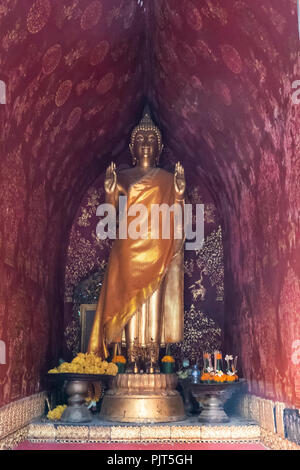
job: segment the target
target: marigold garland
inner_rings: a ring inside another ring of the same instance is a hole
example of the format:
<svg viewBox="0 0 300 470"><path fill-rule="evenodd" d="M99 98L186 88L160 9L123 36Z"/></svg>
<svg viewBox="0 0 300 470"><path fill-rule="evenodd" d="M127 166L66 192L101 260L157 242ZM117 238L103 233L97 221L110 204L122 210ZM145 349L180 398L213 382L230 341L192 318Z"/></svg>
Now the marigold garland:
<svg viewBox="0 0 300 470"><path fill-rule="evenodd" d="M126 360L124 356L122 355L119 355L115 356L112 360L113 363L124 363L125 365L126 361Z"/></svg>
<svg viewBox="0 0 300 470"><path fill-rule="evenodd" d="M167 355L162 358L162 362L169 362L174 363L175 361L175 359L171 356Z"/></svg>
<svg viewBox="0 0 300 470"><path fill-rule="evenodd" d="M116 375L118 372L118 367L114 362L109 363L106 361L102 361L102 359L93 353L80 353L70 362L72 363L64 362L57 367L48 371L48 373L72 373L93 374Z"/></svg>
<svg viewBox="0 0 300 470"><path fill-rule="evenodd" d="M58 406L52 410L49 411L47 415L47 418L54 421L62 419L61 418L63 413L67 407L67 405L60 405Z"/></svg>
<svg viewBox="0 0 300 470"><path fill-rule="evenodd" d="M204 382L215 382L219 383L228 382L233 382L238 380L238 376L236 374L232 375L228 374L213 374L205 372L201 375L201 381Z"/></svg>

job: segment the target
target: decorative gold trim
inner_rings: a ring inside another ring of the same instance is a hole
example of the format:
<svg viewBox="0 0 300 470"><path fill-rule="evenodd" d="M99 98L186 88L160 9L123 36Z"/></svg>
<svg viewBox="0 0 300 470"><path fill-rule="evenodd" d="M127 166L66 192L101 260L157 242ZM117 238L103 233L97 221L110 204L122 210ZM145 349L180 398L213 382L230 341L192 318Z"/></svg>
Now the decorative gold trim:
<svg viewBox="0 0 300 470"><path fill-rule="evenodd" d="M50 423L44 424L43 423L37 424L33 424L33 423L29 425L28 430L28 436L27 437L29 441L41 442L45 442L50 441L50 442L55 441L56 437L56 429L54 425Z"/></svg>
<svg viewBox="0 0 300 470"><path fill-rule="evenodd" d="M89 442L101 443L102 442L111 442L111 427L109 426L98 426L96 427L90 427L89 432Z"/></svg>
<svg viewBox="0 0 300 470"><path fill-rule="evenodd" d="M87 441L89 437L89 427L85 426L57 426L56 431L56 440L61 441L67 441L78 442L78 443Z"/></svg>
<svg viewBox="0 0 300 470"><path fill-rule="evenodd" d="M114 425L66 426L61 424L46 422L29 422L42 415L44 410L45 392L43 392L12 403L0 408L0 450L11 449L26 439L32 442L71 442L86 443L91 442L98 443L125 442L129 443L144 442L260 442L268 448L279 450L300 450L300 446L284 438L281 434L283 430L282 424L284 404L267 400L251 395L246 395L240 404L240 410L248 418L258 417L260 425L251 424L247 425L207 426L193 424L189 425L182 423L182 425L174 424L158 425ZM270 414L273 409L274 404L277 424L277 434L265 428L274 426L270 421Z"/></svg>
<svg viewBox="0 0 300 470"><path fill-rule="evenodd" d="M271 449L284 450L300 450L300 446L284 438L284 426L283 413L285 408L294 408L281 402L276 402L253 395L247 394L240 398L239 409L242 416L248 419L251 419L257 422L261 428L262 443Z"/></svg>
<svg viewBox="0 0 300 470"><path fill-rule="evenodd" d="M153 425L147 426L146 425L141 427L141 441L146 442L150 441L151 442L159 441L159 442L172 440L171 439L171 430L169 425L165 426L157 426Z"/></svg>
<svg viewBox="0 0 300 470"><path fill-rule="evenodd" d="M130 441L131 442L137 442L141 441L141 427L137 426L112 426L111 429L110 436L110 440L113 442L120 442L124 441L126 442Z"/></svg>
<svg viewBox="0 0 300 470"><path fill-rule="evenodd" d="M216 426L212 427L184 426L166 426L166 433L163 439L163 429L160 429L160 438L156 439L152 434L152 439L141 439L141 427L128 426L90 426L88 434L86 426L58 426L58 432L52 424L32 424L12 434L0 441L0 450L7 450L15 448L19 443L28 440L36 443L51 442L66 443L70 442L85 443L93 442L98 443L125 442L129 443L146 442L183 442L187 443L194 442L259 442L267 448L275 450L300 450L300 446L281 437L277 434L261 429L257 426L224 426L220 427ZM72 428L68 433L67 428ZM169 440L169 431L171 431Z"/></svg>
<svg viewBox="0 0 300 470"><path fill-rule="evenodd" d="M28 425L31 420L40 416L44 414L44 407L46 395L45 391L8 404L1 408L0 409L0 440L9 435L19 430L25 426Z"/></svg>
<svg viewBox="0 0 300 470"><path fill-rule="evenodd" d="M285 408L296 408L281 402L276 402L253 395L247 394L240 398L240 401L238 407L240 414L244 417L255 421L260 424L261 427L266 430L284 437L284 429L283 412Z"/></svg>
<svg viewBox="0 0 300 470"><path fill-rule="evenodd" d="M28 439L32 442L76 442L85 443L89 442L100 443L124 442L122 443L171 442L257 442L261 439L260 427L255 425L237 426L201 426L193 425L189 426L185 425L134 425L130 426L114 425L66 426L59 424L54 425L46 423L34 424L29 425Z"/></svg>
<svg viewBox="0 0 300 470"><path fill-rule="evenodd" d="M271 432L264 429L262 429L261 434L261 443L270 449L275 450L300 450L300 446L286 439L282 438L279 434L275 434Z"/></svg>
<svg viewBox="0 0 300 470"><path fill-rule="evenodd" d="M172 441L179 442L191 442L196 441L196 442L201 440L201 427L199 426L171 426L170 429L170 437Z"/></svg>
<svg viewBox="0 0 300 470"><path fill-rule="evenodd" d="M25 426L24 428L13 433L0 440L0 450L11 450L15 448L18 444L28 439L28 426Z"/></svg>
<svg viewBox="0 0 300 470"><path fill-rule="evenodd" d="M231 436L231 431L229 426L202 426L200 431L200 435L202 440L230 440Z"/></svg>
<svg viewBox="0 0 300 470"><path fill-rule="evenodd" d="M34 419L43 415L46 395L46 392L42 392L11 403L0 408L0 449L9 449L15 447L20 442L28 438L29 423Z"/></svg>

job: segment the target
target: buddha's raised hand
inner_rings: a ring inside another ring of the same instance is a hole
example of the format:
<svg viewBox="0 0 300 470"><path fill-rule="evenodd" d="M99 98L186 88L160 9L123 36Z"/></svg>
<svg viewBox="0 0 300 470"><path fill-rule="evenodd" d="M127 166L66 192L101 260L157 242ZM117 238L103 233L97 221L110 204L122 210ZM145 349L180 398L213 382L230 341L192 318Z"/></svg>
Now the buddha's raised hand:
<svg viewBox="0 0 300 470"><path fill-rule="evenodd" d="M176 195L179 198L183 198L185 192L186 186L185 175L183 166L178 162L177 161L175 168L174 179L174 183Z"/></svg>
<svg viewBox="0 0 300 470"><path fill-rule="evenodd" d="M106 171L106 175L104 184L105 192L108 194L113 194L115 190L117 185L117 181L116 166L114 162L112 162Z"/></svg>

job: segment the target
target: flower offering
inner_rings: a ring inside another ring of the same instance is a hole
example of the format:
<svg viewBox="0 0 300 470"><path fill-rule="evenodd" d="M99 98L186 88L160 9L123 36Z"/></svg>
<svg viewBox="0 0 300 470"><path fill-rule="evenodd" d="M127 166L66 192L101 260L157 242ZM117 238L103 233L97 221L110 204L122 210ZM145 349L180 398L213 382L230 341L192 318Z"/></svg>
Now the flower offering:
<svg viewBox="0 0 300 470"><path fill-rule="evenodd" d="M203 371L201 377L201 382L210 384L217 383L230 383L234 382L238 380L237 369L236 370L237 359L237 355L233 362L233 356L229 355L225 355L226 369L225 371L222 358L222 353L219 351L215 351L213 355L214 365L212 368L212 358L210 353L205 352L203 356L203 360L204 364Z"/></svg>
<svg viewBox="0 0 300 470"><path fill-rule="evenodd" d="M57 367L48 371L48 373L72 373L89 374L93 374L116 375L118 371L118 366L113 362L102 361L102 359L93 353L80 353L70 362L72 363L64 362Z"/></svg>

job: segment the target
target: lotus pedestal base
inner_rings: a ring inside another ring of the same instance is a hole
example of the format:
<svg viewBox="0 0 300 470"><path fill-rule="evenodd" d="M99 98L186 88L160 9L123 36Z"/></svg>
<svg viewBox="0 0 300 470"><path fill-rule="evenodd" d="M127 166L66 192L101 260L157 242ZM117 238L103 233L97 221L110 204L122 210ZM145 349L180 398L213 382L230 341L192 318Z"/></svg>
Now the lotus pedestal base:
<svg viewBox="0 0 300 470"><path fill-rule="evenodd" d="M185 415L183 403L181 396L176 389L178 381L176 374L118 374L113 380L110 388L104 396L100 414L100 419L116 422L141 423L173 422L185 419Z"/></svg>

